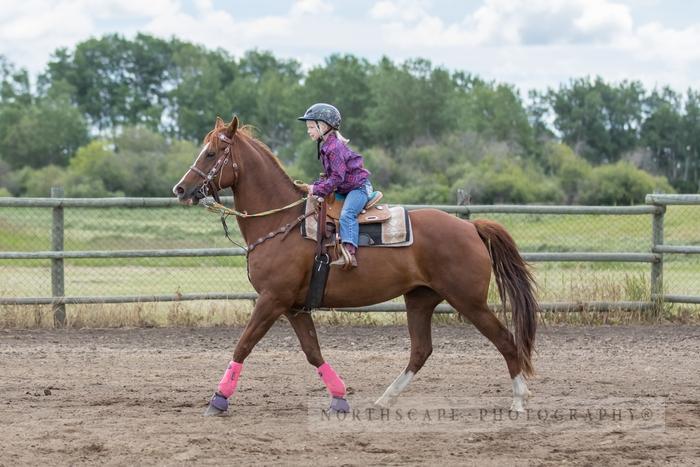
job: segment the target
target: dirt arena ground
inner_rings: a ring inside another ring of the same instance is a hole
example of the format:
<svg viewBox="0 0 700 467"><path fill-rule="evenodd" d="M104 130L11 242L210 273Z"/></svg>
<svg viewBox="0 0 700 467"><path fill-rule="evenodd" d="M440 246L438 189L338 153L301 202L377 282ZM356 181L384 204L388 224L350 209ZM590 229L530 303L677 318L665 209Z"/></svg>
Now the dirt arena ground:
<svg viewBox="0 0 700 467"><path fill-rule="evenodd" d="M300 350L289 325L282 321L273 328L248 358L229 417L207 418L200 416L227 363L241 328L66 330L0 330L0 466L33 465L243 465L251 464L340 465L396 464L537 465L581 464L586 465L699 465L700 456L700 327L687 325L592 327L549 327L538 334L537 377L530 382L532 410L575 400L662 400L665 410L660 427L631 429L608 419L582 430L569 426L543 425L522 429L508 424L495 428L474 418L460 424L446 424L419 429L406 424L362 432L343 430L320 431L314 425L316 410L309 402L324 396L325 389ZM468 325L434 327L434 354L406 392L405 397L468 398L489 407L501 397L512 393L504 362L493 346ZM318 329L325 356L343 376L350 389L350 402L377 398L406 364L409 344L405 327L322 327Z"/></svg>

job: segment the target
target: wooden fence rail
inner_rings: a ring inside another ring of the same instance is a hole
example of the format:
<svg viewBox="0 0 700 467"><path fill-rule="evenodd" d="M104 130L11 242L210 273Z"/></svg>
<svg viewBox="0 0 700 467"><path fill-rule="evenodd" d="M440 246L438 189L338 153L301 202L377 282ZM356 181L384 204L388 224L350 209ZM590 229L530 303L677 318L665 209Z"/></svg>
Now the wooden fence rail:
<svg viewBox="0 0 700 467"><path fill-rule="evenodd" d="M176 206L178 201L173 198L117 198L85 199L63 198L62 189L52 189L52 198L0 198L0 207L51 208L53 212L52 221L52 251L0 252L0 259L24 260L31 259L52 259L52 297L0 297L0 305L31 305L52 304L57 325L65 324L65 304L102 303L158 302L217 299L222 300L255 300L257 296L253 293L203 293L160 295L107 296L64 296L64 258L126 258L216 256L243 256L246 252L241 248L224 248L64 251L64 228L63 221L65 208L101 208L114 207L137 208L158 208ZM467 218L472 214L485 213L596 215L652 215L652 247L648 253L613 252L569 252L523 253L523 257L529 262L640 262L649 263L651 268L651 302L639 302L542 303L542 308L552 310L569 310L650 309L660 306L663 302L700 303L700 296L663 295L663 262L665 254L700 254L700 246L689 246L663 245L664 214L668 205L700 205L700 195L661 195L655 194L646 196L646 205L630 206L477 205L461 206L441 206L405 205L409 210L428 207L435 208ZM344 309L339 311L405 311L403 303L387 302L367 307ZM443 304L438 307L437 312L453 312L452 308ZM232 198L224 198L224 202L232 203Z"/></svg>

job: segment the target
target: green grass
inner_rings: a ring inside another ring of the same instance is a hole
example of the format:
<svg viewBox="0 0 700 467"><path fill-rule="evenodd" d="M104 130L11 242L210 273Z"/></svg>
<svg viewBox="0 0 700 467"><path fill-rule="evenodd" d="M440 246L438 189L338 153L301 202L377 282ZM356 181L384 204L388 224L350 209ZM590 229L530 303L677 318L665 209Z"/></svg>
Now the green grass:
<svg viewBox="0 0 700 467"><path fill-rule="evenodd" d="M198 257L189 258L90 259L65 260L65 295L122 295L212 292L253 292L247 278L244 257ZM224 237L218 215L210 213L201 208L172 207L168 208L121 208L89 209L65 208L65 250L157 249L164 248L220 248L233 246ZM649 252L651 245L651 216L555 215L492 214L475 216L496 220L504 224L524 252L608 251L625 252ZM540 290L540 300L550 302L561 301L648 300L650 265L642 263L561 263L533 263ZM0 251L37 251L50 249L51 208L0 208ZM5 296L48 296L51 292L50 260L0 260L0 292ZM700 295L700 255L665 255L664 281L666 293ZM700 245L700 206L671 206L667 210L664 235L667 244ZM179 320L215 324L217 319L194 312L195 306L181 304L176 314L161 311L173 305L158 304L155 322L162 324ZM235 219L230 218L228 223L234 239L241 240ZM359 320L377 321L370 313ZM328 314L329 322L345 319ZM129 308L143 311L145 304ZM105 310L124 309L105 305ZM491 291L492 302L496 302L496 293Z"/></svg>

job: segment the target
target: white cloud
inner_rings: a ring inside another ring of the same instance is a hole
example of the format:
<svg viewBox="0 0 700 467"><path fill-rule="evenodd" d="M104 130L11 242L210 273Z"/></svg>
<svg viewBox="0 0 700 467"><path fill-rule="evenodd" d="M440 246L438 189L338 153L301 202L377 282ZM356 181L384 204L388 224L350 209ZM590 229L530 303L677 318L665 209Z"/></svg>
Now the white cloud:
<svg viewBox="0 0 700 467"><path fill-rule="evenodd" d="M294 16L327 14L333 12L333 5L327 1L321 0L296 0L289 12Z"/></svg>
<svg viewBox="0 0 700 467"><path fill-rule="evenodd" d="M419 21L429 15L429 2L418 0L403 0L389 1L387 0L376 3L370 10L370 17L381 20L383 19L404 21L409 22Z"/></svg>
<svg viewBox="0 0 700 467"><path fill-rule="evenodd" d="M155 17L162 14L171 14L180 10L180 2L177 0L102 0L98 2L87 0L82 0L83 7L99 18L128 18L132 17L141 18L148 18Z"/></svg>
<svg viewBox="0 0 700 467"><path fill-rule="evenodd" d="M669 62L679 65L687 64L693 62L700 62L700 25L693 26L682 29L675 29L667 28L655 22L641 26L625 45L627 49L632 50L642 58L650 61Z"/></svg>
<svg viewBox="0 0 700 467"><path fill-rule="evenodd" d="M253 48L271 51L280 58L297 58L307 67L318 64L331 53L348 53L374 60L385 54L397 62L412 57L426 57L435 64L476 73L488 78L513 83L523 88L553 85L574 77L599 74L609 79L640 79L647 83L667 83L681 88L696 86L700 75L700 23L673 26L659 21L635 21L634 13L640 8L651 8L635 2L634 11L621 0L484 0L475 8L468 9L462 3L445 0L381 0L362 12L339 0L289 0L285 10L258 15L238 15L237 10L209 0L24 0L4 3L0 9L0 53L35 74L43 70L50 53L60 46L70 47L93 36L116 32L131 37L139 31L167 38L173 36L211 48L222 47L234 56Z"/></svg>
<svg viewBox="0 0 700 467"><path fill-rule="evenodd" d="M607 0L532 0L525 2L518 0L488 0L472 13L447 24L431 11L430 4L422 1L411 0L387 1L378 2L370 11L369 16L382 25L386 39L404 47L419 46L423 44L440 45L483 46L606 43L630 33L634 25L628 6Z"/></svg>
<svg viewBox="0 0 700 467"><path fill-rule="evenodd" d="M528 2L522 2L515 0L488 0L466 20L466 24L473 29L476 44L487 45L519 44L528 45L598 43L605 43L621 35L627 34L631 31L633 23L631 14L627 6L607 0L532 0Z"/></svg>

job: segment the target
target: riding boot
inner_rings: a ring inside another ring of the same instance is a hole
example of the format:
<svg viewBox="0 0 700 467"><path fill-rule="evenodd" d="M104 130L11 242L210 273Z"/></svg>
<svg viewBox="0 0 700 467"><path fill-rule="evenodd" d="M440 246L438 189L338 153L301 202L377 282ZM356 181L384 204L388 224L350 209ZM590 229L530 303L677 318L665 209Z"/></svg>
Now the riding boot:
<svg viewBox="0 0 700 467"><path fill-rule="evenodd" d="M355 257L355 249L354 245L347 243L343 243L339 245L339 258L329 264L333 267L339 267L345 270L347 270L357 266L357 261Z"/></svg>
<svg viewBox="0 0 700 467"><path fill-rule="evenodd" d="M345 269L350 269L356 267L357 267L356 251L356 247L352 244L348 243L347 245L346 243L346 250L347 250L349 254L350 260Z"/></svg>

